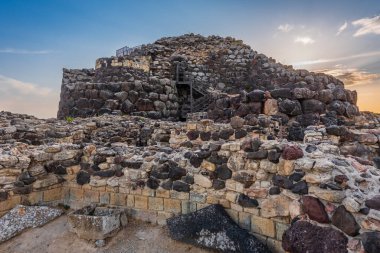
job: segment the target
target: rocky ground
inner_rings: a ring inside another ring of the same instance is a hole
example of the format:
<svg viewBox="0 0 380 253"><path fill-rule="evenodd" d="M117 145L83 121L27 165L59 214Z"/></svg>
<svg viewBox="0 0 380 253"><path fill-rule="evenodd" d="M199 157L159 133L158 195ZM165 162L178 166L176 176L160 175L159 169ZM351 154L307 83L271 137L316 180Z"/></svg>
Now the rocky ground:
<svg viewBox="0 0 380 253"><path fill-rule="evenodd" d="M95 252L106 253L133 253L137 252L142 253L174 253L178 252L195 253L204 253L212 251L202 249L176 241L172 240L169 236L167 231L164 227L151 225L147 223L134 221L130 221L126 228L122 230L115 236L108 241L106 246L102 248L95 248L93 244L79 238L68 230L67 216L63 216L39 228L31 229L19 235L0 245L0 253L21 253L25 252L34 253L61 253L72 252L91 253Z"/></svg>

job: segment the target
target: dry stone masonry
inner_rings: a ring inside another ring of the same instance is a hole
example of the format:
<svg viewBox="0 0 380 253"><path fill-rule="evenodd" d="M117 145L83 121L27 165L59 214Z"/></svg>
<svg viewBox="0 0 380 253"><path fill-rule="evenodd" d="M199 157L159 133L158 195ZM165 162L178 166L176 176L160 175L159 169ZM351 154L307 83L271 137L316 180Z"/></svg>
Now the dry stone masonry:
<svg viewBox="0 0 380 253"><path fill-rule="evenodd" d="M345 90L342 82L330 76L292 69L254 51L238 40L213 36L185 35L179 37L165 38L137 49L127 56L97 59L96 70L64 70L60 106L57 119L42 120L31 116L0 112L0 216L17 205L64 205L76 210L92 204L98 204L126 208L129 217L157 224L177 224L179 233L172 236L182 240L181 234L191 234L190 242L220 250L243 249L256 245L256 252L369 252L379 252L380 222L380 115L358 111L355 92ZM188 222L188 217L209 219L208 212L215 212L224 217L231 230L212 231L218 224L209 224L210 230L198 226L202 236L182 229L179 224ZM182 111L189 101L189 90L181 85L178 74L191 75L194 102L206 96L210 100L207 108L186 116L187 122L177 121L183 117ZM240 232L251 244L235 241L223 246L215 235L227 235L225 243L235 236ZM224 213L223 208L238 225L252 234L240 231ZM178 216L195 212L203 215ZM187 70L182 73L177 72L182 68ZM208 90L200 88L204 84Z"/></svg>
<svg viewBox="0 0 380 253"><path fill-rule="evenodd" d="M162 38L153 43L136 48L129 55L109 58L101 58L96 61L96 69L72 70L64 69L58 118L73 117L84 117L103 114L130 114L155 118L163 118L178 119L189 104L189 88L180 85L177 75L180 68L184 77L193 81L195 111L207 111L210 118L219 121L228 121L232 116L249 117L263 113L280 119L283 125L292 121L299 122L303 126L314 125L320 122L333 121L342 116L350 118L358 114L356 91L345 90L343 83L332 76L301 70L296 70L289 66L282 65L274 60L256 52L239 40L214 36L205 37L198 35L190 34L177 37ZM206 97L203 101L202 96Z"/></svg>

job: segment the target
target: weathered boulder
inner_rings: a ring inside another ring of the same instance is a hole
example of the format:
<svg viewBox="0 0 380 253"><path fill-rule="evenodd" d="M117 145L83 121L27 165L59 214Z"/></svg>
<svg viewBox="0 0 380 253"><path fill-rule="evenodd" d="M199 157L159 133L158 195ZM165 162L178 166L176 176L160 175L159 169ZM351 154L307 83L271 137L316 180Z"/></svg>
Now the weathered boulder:
<svg viewBox="0 0 380 253"><path fill-rule="evenodd" d="M170 235L173 239L192 244L197 246L204 247L216 250L220 252L241 252L264 253L270 253L269 249L256 238L245 230L240 228L230 217L221 205L211 205L192 213L170 218L166 221L169 229Z"/></svg>
<svg viewBox="0 0 380 253"><path fill-rule="evenodd" d="M310 219L314 220L320 223L329 223L329 218L326 211L325 212L325 207L323 203L317 198L310 196L303 196L301 200L302 204L302 208L304 212L308 215Z"/></svg>
<svg viewBox="0 0 380 253"><path fill-rule="evenodd" d="M380 232L366 232L361 235L362 243L366 253L376 253L380 252Z"/></svg>
<svg viewBox="0 0 380 253"><path fill-rule="evenodd" d="M303 101L302 102L302 106L303 112L304 114L311 113L323 113L325 110L324 105L321 101L314 99L308 99Z"/></svg>
<svg viewBox="0 0 380 253"><path fill-rule="evenodd" d="M354 217L351 213L347 211L344 205L340 205L335 211L332 217L332 224L344 232L348 235L352 236L356 236L359 233L360 227L357 223Z"/></svg>
<svg viewBox="0 0 380 253"><path fill-rule="evenodd" d="M298 146L294 145L287 145L286 147L285 145L282 155L282 157L287 160L295 160L303 157L303 153L302 149Z"/></svg>
<svg viewBox="0 0 380 253"><path fill-rule="evenodd" d="M284 100L282 100L278 103L279 107L279 111L288 115L292 116L296 116L302 114L302 110L300 102L298 100L294 100L286 99Z"/></svg>
<svg viewBox="0 0 380 253"><path fill-rule="evenodd" d="M365 201L365 205L369 208L373 209L378 210L380 211L380 195L378 195L374 197Z"/></svg>
<svg viewBox="0 0 380 253"><path fill-rule="evenodd" d="M317 226L305 221L298 221L293 223L291 227L285 231L282 237L282 246L284 250L293 253L306 253L304 252L313 253L347 253L347 246L348 240L346 236L341 232L332 228L325 227L321 227Z"/></svg>
<svg viewBox="0 0 380 253"><path fill-rule="evenodd" d="M41 226L63 214L62 210L49 207L45 206L28 206L18 205L0 218L0 243L5 241L20 233L24 230L30 228L37 227Z"/></svg>

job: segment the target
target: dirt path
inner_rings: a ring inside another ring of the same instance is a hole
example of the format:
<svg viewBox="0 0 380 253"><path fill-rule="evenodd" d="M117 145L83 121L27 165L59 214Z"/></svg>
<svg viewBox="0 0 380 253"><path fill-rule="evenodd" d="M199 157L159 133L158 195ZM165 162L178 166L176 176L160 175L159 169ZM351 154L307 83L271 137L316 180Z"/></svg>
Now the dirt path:
<svg viewBox="0 0 380 253"><path fill-rule="evenodd" d="M175 241L170 238L166 229L162 227L135 221L130 221L127 227L121 231L115 236L108 241L106 246L102 248L95 248L93 244L79 238L74 234L68 231L67 217L63 216L39 228L31 229L7 241L0 245L0 253L7 253L72 253L76 252L85 253L91 253L95 252L104 253L179 253L206 253L210 251L194 247L194 246Z"/></svg>

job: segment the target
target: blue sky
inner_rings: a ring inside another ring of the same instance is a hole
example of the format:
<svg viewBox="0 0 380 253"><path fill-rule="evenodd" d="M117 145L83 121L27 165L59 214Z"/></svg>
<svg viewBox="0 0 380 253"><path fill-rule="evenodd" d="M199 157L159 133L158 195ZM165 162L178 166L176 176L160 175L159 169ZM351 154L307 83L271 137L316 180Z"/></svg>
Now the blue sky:
<svg viewBox="0 0 380 253"><path fill-rule="evenodd" d="M169 0L126 1L70 0L0 0L0 109L32 114L42 117L55 116L57 110L62 68L83 68L94 67L96 58L113 55L117 49L125 45L131 46L152 42L161 37L179 35L190 32L211 35L231 36L242 39L254 49L287 64L293 64L300 68L325 71L342 77L351 86L359 91L361 109L370 109L380 111L380 104L374 94L380 94L380 1L304 1L280 0L276 1L212 0L195 1Z"/></svg>

